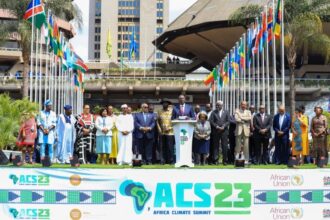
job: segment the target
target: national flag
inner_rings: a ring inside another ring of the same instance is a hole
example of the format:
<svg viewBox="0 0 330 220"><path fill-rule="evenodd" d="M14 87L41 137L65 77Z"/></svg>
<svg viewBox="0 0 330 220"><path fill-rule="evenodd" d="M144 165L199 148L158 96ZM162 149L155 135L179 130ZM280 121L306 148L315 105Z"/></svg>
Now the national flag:
<svg viewBox="0 0 330 220"><path fill-rule="evenodd" d="M220 67L217 68L218 72L218 81L217 79L218 83L218 91L220 91L223 86L223 80L224 82L222 72L223 72L222 68L223 70L223 62L222 64L221 62Z"/></svg>
<svg viewBox="0 0 330 220"><path fill-rule="evenodd" d="M235 59L234 54L232 49L229 56L229 79L230 81L235 78L234 73L233 75L234 70L233 65Z"/></svg>
<svg viewBox="0 0 330 220"><path fill-rule="evenodd" d="M217 73L218 75L217 70L218 69L214 68L213 69L208 76L204 79L204 83L206 86L210 84L210 83L215 81L217 78Z"/></svg>
<svg viewBox="0 0 330 220"><path fill-rule="evenodd" d="M82 71L78 70L77 73L78 71L78 83L79 81L81 91L84 92L84 73L83 75Z"/></svg>
<svg viewBox="0 0 330 220"><path fill-rule="evenodd" d="M83 58L80 58L74 51L72 54L72 69L83 72L84 73L86 73L88 70L88 68L82 59Z"/></svg>
<svg viewBox="0 0 330 220"><path fill-rule="evenodd" d="M264 45L267 39L267 23L266 14L264 11L262 14L262 19L260 35L259 49L260 53L261 53L264 47Z"/></svg>
<svg viewBox="0 0 330 220"><path fill-rule="evenodd" d="M137 50L138 48L136 47L138 47L136 42L135 39L135 30L133 29L130 39L129 52L129 60L137 58L136 57L136 55L138 51Z"/></svg>
<svg viewBox="0 0 330 220"><path fill-rule="evenodd" d="M234 60L233 64L235 76L237 78L239 74L240 62L240 56L238 51L239 51L238 47L235 47L234 54Z"/></svg>
<svg viewBox="0 0 330 220"><path fill-rule="evenodd" d="M106 51L109 58L110 59L112 55L112 42L110 29L109 28L108 33L107 40Z"/></svg>
<svg viewBox="0 0 330 220"><path fill-rule="evenodd" d="M283 18L282 17L281 6L282 8L282 0L278 0L278 2L276 12L276 21L274 29L274 33L276 38L279 39L281 34L281 23Z"/></svg>
<svg viewBox="0 0 330 220"><path fill-rule="evenodd" d="M33 25L39 29L43 26L46 20L46 15L41 0L32 0L29 4L25 13L23 17L26 20L30 21L32 23L33 21Z"/></svg>
<svg viewBox="0 0 330 220"><path fill-rule="evenodd" d="M63 51L64 51L62 59L62 65L63 71L64 71L68 70L67 55L65 51L67 50L67 43L65 40L63 43Z"/></svg>
<svg viewBox="0 0 330 220"><path fill-rule="evenodd" d="M252 37L251 50L251 55L252 57L255 52L255 47L257 35L257 30L258 32L257 27L258 29L257 18L254 23L252 25L252 34L251 39Z"/></svg>
<svg viewBox="0 0 330 220"><path fill-rule="evenodd" d="M252 56L253 52L252 54L252 41L253 41L252 37L253 33L253 26L252 26L248 29L247 38L247 47L246 45L247 50L246 48L247 54L247 60L249 65L251 64Z"/></svg>
<svg viewBox="0 0 330 220"><path fill-rule="evenodd" d="M261 26L261 22L260 24L258 17L256 21L257 22L256 37L254 48L253 50L255 54L259 51L259 45L262 34Z"/></svg>
<svg viewBox="0 0 330 220"><path fill-rule="evenodd" d="M241 38L241 40L239 48L240 64L242 68L243 67L245 66L245 45L244 38Z"/></svg>
<svg viewBox="0 0 330 220"><path fill-rule="evenodd" d="M223 73L222 73L224 81L224 84L228 84L229 82L229 77L228 68L229 64L228 60L228 56L227 55L224 61L223 68Z"/></svg>
<svg viewBox="0 0 330 220"><path fill-rule="evenodd" d="M55 49L54 48L53 43L53 29L54 25L53 20L53 16L50 14L48 18L48 28L49 44L51 50Z"/></svg>
<svg viewBox="0 0 330 220"><path fill-rule="evenodd" d="M271 44L272 39L273 35L273 8L271 7L269 8L268 17L268 21L267 19L268 24L267 28L268 32L268 37L267 42Z"/></svg>
<svg viewBox="0 0 330 220"><path fill-rule="evenodd" d="M77 91L79 89L80 85L78 78L78 74L74 74L74 83L75 91Z"/></svg>

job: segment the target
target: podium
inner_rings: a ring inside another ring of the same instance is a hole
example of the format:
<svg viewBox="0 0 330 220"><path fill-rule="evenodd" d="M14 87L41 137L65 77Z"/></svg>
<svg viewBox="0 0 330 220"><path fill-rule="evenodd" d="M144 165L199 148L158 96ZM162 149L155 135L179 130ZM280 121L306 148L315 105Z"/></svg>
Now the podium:
<svg viewBox="0 0 330 220"><path fill-rule="evenodd" d="M195 120L173 120L172 122L174 131L175 139L176 160L175 167L194 167L194 165L192 162L192 142L193 138L194 126L196 122Z"/></svg>

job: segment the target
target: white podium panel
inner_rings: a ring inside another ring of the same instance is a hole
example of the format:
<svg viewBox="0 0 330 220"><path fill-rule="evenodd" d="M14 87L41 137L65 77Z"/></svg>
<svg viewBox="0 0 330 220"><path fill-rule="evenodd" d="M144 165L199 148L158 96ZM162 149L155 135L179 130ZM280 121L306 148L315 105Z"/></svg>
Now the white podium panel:
<svg viewBox="0 0 330 220"><path fill-rule="evenodd" d="M181 167L185 166L190 167L194 167L194 165L192 162L192 144L194 128L195 120L174 120L172 121L173 125L175 138L176 146L175 144L176 154L176 162L175 167Z"/></svg>

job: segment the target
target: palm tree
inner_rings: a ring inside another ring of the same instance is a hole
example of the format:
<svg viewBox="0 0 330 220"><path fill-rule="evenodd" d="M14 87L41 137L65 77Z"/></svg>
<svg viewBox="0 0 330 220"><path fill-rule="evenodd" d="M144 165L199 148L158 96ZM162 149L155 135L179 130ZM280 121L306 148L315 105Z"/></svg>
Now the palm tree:
<svg viewBox="0 0 330 220"><path fill-rule="evenodd" d="M297 62L297 54L301 52L305 46L310 49L318 52L325 57L325 62L329 62L330 52L330 38L323 33L322 21L330 21L330 0L286 0L285 3L284 13L285 33L285 52L290 72L290 114L293 115L295 108L295 77ZM246 13L246 6L240 8L231 15L231 18L235 24L239 24L246 26L249 19L259 16L260 14L259 10L254 10L255 14L250 13ZM262 7L257 5L250 5L249 8L258 8L262 11Z"/></svg>
<svg viewBox="0 0 330 220"><path fill-rule="evenodd" d="M0 0L0 8L3 9L8 10L11 14L17 18L16 22L0 26L0 43L5 41L11 33L15 32L19 34L20 38L19 41L19 45L22 51L22 56L24 64L23 71L23 80L22 93L23 97L28 97L28 78L29 66L31 43L31 32L32 28L31 23L23 19L23 16L26 10L28 5L31 0L16 0L12 1L4 0ZM70 21L79 29L81 29L83 22L82 13L78 6L74 2L66 0L48 0L45 6L46 10L51 9L53 14L60 18L65 20Z"/></svg>

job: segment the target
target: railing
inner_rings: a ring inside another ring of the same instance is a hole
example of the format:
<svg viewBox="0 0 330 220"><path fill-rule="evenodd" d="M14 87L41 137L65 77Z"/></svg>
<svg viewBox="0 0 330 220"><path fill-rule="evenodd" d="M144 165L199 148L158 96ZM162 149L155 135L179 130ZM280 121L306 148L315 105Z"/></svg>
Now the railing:
<svg viewBox="0 0 330 220"><path fill-rule="evenodd" d="M86 82L91 82L100 80L129 81L135 80L138 81L190 81L201 82L204 80L191 80L184 77L179 77L171 76L167 77L159 76L145 76L147 77L141 76L120 76L98 75L91 75L93 74L88 75L86 74L84 78ZM312 88L319 87L328 88L330 91L330 79L295 79L295 83L297 87L305 87L303 88L314 87ZM21 82L23 76L16 76L12 75L8 76L0 75L0 83L14 83ZM37 78L34 74L32 79L36 79L36 78L44 80L51 77L50 76L38 75ZM248 86L257 86L257 82L254 83L252 80L250 85L246 81L245 85ZM276 81L277 86L281 86L282 82L279 78ZM274 86L274 80L270 78L270 87ZM289 79L285 79L285 86L288 87L289 85ZM240 87L243 79L234 79L240 82ZM262 83L260 80L260 85L262 88ZM68 76L64 76L65 79Z"/></svg>
<svg viewBox="0 0 330 220"><path fill-rule="evenodd" d="M18 52L23 50L20 48L14 48L0 47L0 50L3 51L18 51Z"/></svg>

